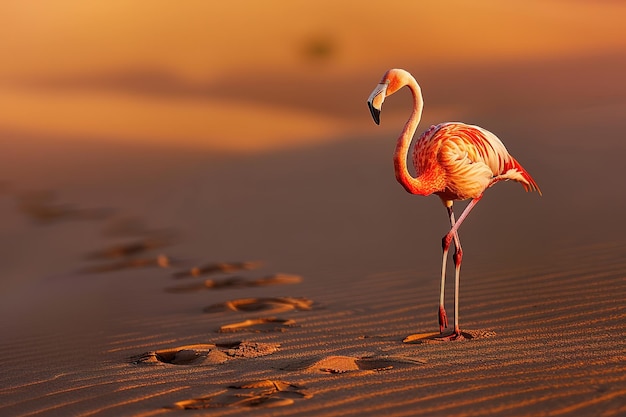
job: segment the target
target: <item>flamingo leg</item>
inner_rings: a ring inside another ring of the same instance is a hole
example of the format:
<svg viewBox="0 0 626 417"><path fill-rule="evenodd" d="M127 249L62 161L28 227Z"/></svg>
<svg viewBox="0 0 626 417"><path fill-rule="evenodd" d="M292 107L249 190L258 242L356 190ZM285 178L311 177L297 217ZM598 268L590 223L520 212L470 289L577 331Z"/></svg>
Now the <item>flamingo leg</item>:
<svg viewBox="0 0 626 417"><path fill-rule="evenodd" d="M448 320L444 305L445 295L445 281L447 257L451 241L446 241L445 236L442 242L443 255L442 264L442 272L440 294L439 317L440 333L443 333L443 329L448 327ZM455 283L459 278L460 264L462 256L462 250L457 230L453 236L455 247L455 252L453 256L455 267ZM455 223L455 218L452 206L446 206L448 213L451 227L454 227ZM456 302L459 296L455 290L455 312L457 311ZM456 312L455 315L455 328L458 323L456 317Z"/></svg>
<svg viewBox="0 0 626 417"><path fill-rule="evenodd" d="M455 266L455 301L454 310L455 314L454 325L454 330L452 334L437 339L447 341L464 339L459 326L459 298L460 276L460 270L463 254L458 233L458 229L469 213L483 196L472 199L455 223L454 214L451 207L447 207L450 217L451 228L442 241L442 245L444 248L444 258L446 255L453 239L455 243L455 252L453 258ZM446 326L447 324L447 317L443 305L443 285L445 281L445 275L442 279L442 285L440 303L440 332L443 332L442 321L442 311ZM444 270L441 274L445 274L445 257L444 260Z"/></svg>
<svg viewBox="0 0 626 417"><path fill-rule="evenodd" d="M445 240L443 240L442 248L443 250L442 266L441 275L440 298L438 316L440 329L440 333L443 333L444 328L447 328L448 324L448 320L444 305L445 293L445 288L446 268L447 258L449 247L449 243L446 247Z"/></svg>

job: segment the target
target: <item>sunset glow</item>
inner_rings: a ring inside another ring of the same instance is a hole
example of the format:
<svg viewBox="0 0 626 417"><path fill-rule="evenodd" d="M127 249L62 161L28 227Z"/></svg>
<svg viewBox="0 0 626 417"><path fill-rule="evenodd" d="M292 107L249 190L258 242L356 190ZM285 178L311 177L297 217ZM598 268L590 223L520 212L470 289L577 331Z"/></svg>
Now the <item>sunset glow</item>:
<svg viewBox="0 0 626 417"><path fill-rule="evenodd" d="M383 8L374 3L353 4L345 1L300 2L265 2L243 1L227 3L195 1L181 3L139 1L130 3L122 1L96 2L64 1L50 3L7 1L0 4L0 51L5 58L0 69L0 130L33 134L43 138L48 135L87 139L94 138L162 144L171 141L188 146L215 149L258 149L305 143L344 133L355 120L316 114L295 105L272 106L240 96L226 99L204 94L189 94L185 97L147 96L135 85L155 74L163 75L151 84L157 89L180 88L165 85L173 78L184 84L187 92L202 91L221 85L226 74L230 83L239 79L260 83L270 74L276 79L296 75L305 79L332 80L377 73L386 67L442 68L454 65L484 65L606 53L626 48L623 24L626 8L622 2L548 1L504 2L485 0L471 3L460 1L427 4L405 1L387 2ZM240 118L247 123L231 123ZM132 73L136 81L127 81Z"/></svg>

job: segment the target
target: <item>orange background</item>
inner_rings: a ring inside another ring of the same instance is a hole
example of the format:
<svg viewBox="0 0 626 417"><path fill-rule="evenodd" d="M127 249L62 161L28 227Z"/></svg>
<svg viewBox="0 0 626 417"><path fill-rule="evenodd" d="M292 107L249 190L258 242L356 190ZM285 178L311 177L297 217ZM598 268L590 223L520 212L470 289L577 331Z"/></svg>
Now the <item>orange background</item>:
<svg viewBox="0 0 626 417"><path fill-rule="evenodd" d="M77 1L3 1L0 6L0 131L46 140L51 137L83 141L98 140L223 150L262 150L326 141L343 136L370 132L372 128L364 101L382 73L390 67L403 67L414 73L419 81L464 86L473 80L460 79L466 67L479 76L482 68L506 65L506 71L538 62L555 62L587 56L623 55L626 48L626 4L618 1L581 1L543 0L502 2L497 0L429 2L401 1L378 2L328 1L251 1L217 2L197 1L173 2L153 1ZM461 119L472 99L457 94L440 100L445 90L423 85L429 110L438 115ZM499 95L520 94L519 100L534 100L515 88L519 79L507 79ZM406 104L398 105L398 119L406 116ZM383 128L399 130L397 123L386 123ZM429 72L431 79L420 77L420 72ZM395 117L392 109L384 117Z"/></svg>

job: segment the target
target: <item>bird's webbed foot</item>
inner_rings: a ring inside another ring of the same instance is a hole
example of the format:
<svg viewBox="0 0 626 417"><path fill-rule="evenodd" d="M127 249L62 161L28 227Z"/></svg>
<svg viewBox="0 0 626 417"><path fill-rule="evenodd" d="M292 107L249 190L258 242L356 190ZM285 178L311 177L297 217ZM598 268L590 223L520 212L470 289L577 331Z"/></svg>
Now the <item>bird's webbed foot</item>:
<svg viewBox="0 0 626 417"><path fill-rule="evenodd" d="M440 341L456 341L465 340L465 338L459 328L456 328L453 332L449 334L444 336L443 334L439 337L435 338L435 340Z"/></svg>

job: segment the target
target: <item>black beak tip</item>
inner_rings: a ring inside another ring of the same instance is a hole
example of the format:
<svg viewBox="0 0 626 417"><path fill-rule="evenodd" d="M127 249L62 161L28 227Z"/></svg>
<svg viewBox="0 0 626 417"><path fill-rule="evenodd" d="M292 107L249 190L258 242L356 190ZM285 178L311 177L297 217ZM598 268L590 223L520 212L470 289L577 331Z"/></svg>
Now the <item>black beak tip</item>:
<svg viewBox="0 0 626 417"><path fill-rule="evenodd" d="M380 110L373 107L371 103L369 102L368 101L368 106L375 123L378 125L380 124Z"/></svg>

